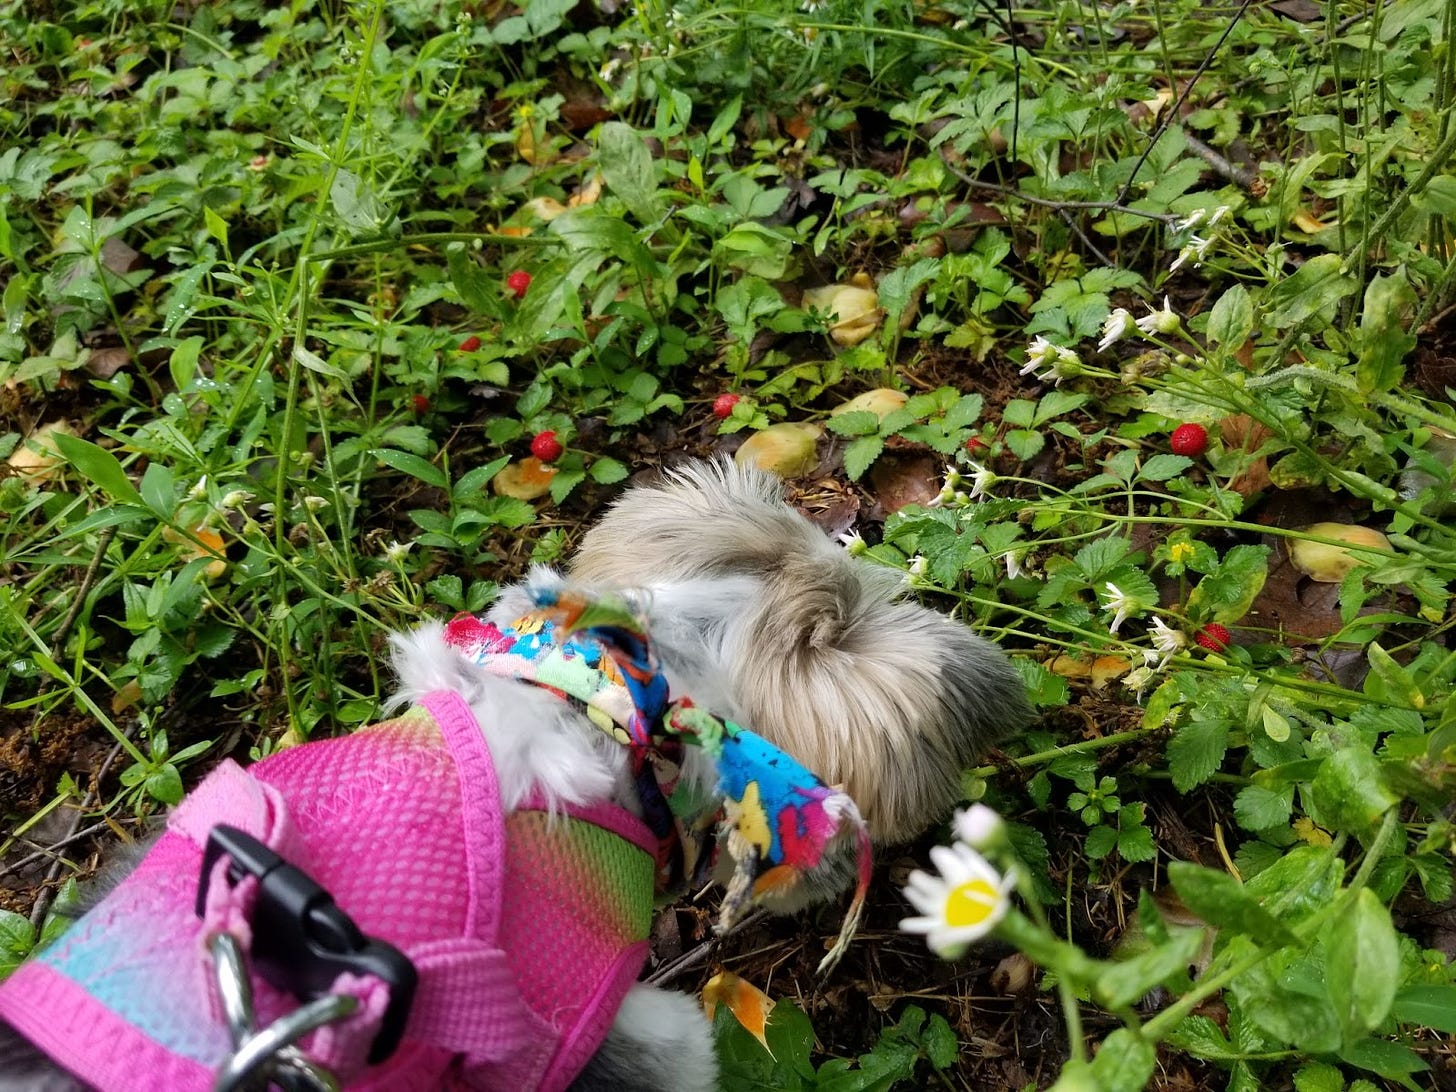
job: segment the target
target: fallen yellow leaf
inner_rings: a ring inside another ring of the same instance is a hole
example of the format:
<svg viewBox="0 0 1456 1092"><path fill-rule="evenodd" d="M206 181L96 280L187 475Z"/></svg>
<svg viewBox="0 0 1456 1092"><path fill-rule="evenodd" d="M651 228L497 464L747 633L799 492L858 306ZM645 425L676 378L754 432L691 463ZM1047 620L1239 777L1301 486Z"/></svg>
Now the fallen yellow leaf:
<svg viewBox="0 0 1456 1092"><path fill-rule="evenodd" d="M491 481L493 491L499 495L528 501L540 498L549 492L551 483L557 472L555 468L547 465L534 456L529 456L505 466Z"/></svg>
<svg viewBox="0 0 1456 1092"><path fill-rule="evenodd" d="M748 438L733 456L738 465L751 464L784 478L796 477L809 473L818 462L817 441L824 431L819 426L808 423L781 422L770 426Z"/></svg>
<svg viewBox="0 0 1456 1092"><path fill-rule="evenodd" d="M712 1020L718 1003L724 1004L743 1027L758 1040L765 1050L769 1051L765 1033L767 1021L775 1003L768 995L732 972L721 971L706 983L702 992L702 1002L708 1018Z"/></svg>
<svg viewBox="0 0 1456 1092"><path fill-rule="evenodd" d="M113 695L110 702L111 710L114 715L119 714L139 701L141 697L141 688L134 678L124 683Z"/></svg>
<svg viewBox="0 0 1456 1092"><path fill-rule="evenodd" d="M180 546L183 559L189 561L199 558L211 558L204 571L209 580L219 578L226 570L225 545L222 536L215 530L203 524L191 529L189 534L184 534L169 527L163 529L164 540Z"/></svg>
<svg viewBox="0 0 1456 1092"><path fill-rule="evenodd" d="M19 474L37 483L54 479L65 462L54 446L51 438L58 433L75 436L77 432L67 421L59 420L40 427L18 445L7 460L8 465Z"/></svg>
<svg viewBox="0 0 1456 1092"><path fill-rule="evenodd" d="M848 282L805 290L802 302L805 310L813 309L823 314L835 316L829 327L830 336L839 345L849 347L862 342L878 328L884 313L879 307L877 294L872 281L866 274L859 273Z"/></svg>

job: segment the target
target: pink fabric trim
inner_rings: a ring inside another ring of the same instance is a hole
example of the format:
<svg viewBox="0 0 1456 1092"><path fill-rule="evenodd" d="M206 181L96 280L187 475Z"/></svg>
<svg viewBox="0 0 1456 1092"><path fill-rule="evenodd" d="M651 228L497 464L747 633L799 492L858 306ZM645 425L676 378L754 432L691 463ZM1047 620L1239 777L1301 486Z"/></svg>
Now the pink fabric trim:
<svg viewBox="0 0 1456 1092"><path fill-rule="evenodd" d="M637 980L649 954L649 942L642 941L622 951L583 1010L583 1014L576 1027L569 1032L557 1053L549 1070L541 1077L540 1092L560 1092L568 1087L585 1066L604 1040L625 994Z"/></svg>
<svg viewBox="0 0 1456 1092"><path fill-rule="evenodd" d="M477 951L438 956L430 976L412 952L421 973L422 994L437 993L431 978L440 978L440 998L417 998L415 1004L426 1014L410 1020L410 1032L425 1041L449 1046L465 1055L462 1069L467 1080L485 1087L533 1089L558 1048L559 1032L529 1010L520 997L508 959L499 949L502 887L506 856L504 817L494 765L479 724L464 699L452 691L436 691L420 701L439 727L457 770L466 853L465 872L467 890L466 933L472 940L462 945ZM462 992L472 986L478 993Z"/></svg>
<svg viewBox="0 0 1456 1092"><path fill-rule="evenodd" d="M6 982L7 989L0 992L0 1015L50 1057L64 1059L71 1073L102 1090L155 1090L159 1092L187 1092L212 1089L214 1075L206 1066L161 1047L126 1021L94 1001L83 987L41 963L29 962L18 968ZM92 1044L92 1048L77 1052L77 1043Z"/></svg>

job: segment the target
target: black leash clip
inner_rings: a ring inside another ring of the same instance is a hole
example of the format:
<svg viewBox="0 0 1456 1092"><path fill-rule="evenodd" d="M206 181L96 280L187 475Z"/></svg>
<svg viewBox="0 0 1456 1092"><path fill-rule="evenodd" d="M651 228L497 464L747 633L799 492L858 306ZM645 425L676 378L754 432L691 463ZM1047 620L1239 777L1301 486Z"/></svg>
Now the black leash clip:
<svg viewBox="0 0 1456 1092"><path fill-rule="evenodd" d="M338 975L345 972L375 976L389 987L389 1003L366 1060L375 1065L392 1055L402 1038L419 978L416 967L401 951L389 943L365 935L322 886L253 837L236 828L222 824L212 827L204 852L195 912L204 917L210 879L216 862L225 854L230 860L226 876L234 885L248 875L259 879L258 896L252 914L252 958L264 981L307 1002L327 995Z"/></svg>

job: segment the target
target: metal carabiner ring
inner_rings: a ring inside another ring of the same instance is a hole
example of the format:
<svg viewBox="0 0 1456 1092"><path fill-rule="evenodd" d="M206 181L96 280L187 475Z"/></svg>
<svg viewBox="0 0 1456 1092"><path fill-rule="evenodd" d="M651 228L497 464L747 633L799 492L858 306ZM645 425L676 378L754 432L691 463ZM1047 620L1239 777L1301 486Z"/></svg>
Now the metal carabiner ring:
<svg viewBox="0 0 1456 1092"><path fill-rule="evenodd" d="M223 931L214 935L209 942L209 950L213 960L218 993L232 1044L236 1050L254 1034L254 1009L251 982L244 969L241 949L235 937Z"/></svg>
<svg viewBox="0 0 1456 1092"><path fill-rule="evenodd" d="M213 1087L215 1092L245 1092L254 1078L264 1074L280 1061L278 1055L312 1030L350 1015L358 1009L358 999L350 995L330 994L308 1003L284 1015L240 1044L219 1071ZM306 1078L311 1075L308 1070L294 1070ZM311 1069L316 1068L305 1060L303 1064Z"/></svg>

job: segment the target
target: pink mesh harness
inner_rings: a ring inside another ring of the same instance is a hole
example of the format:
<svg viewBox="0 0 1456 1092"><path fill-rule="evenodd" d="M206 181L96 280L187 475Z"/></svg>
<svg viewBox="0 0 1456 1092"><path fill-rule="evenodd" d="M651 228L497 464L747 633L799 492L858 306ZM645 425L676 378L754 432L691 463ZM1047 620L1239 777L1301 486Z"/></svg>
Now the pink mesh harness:
<svg viewBox="0 0 1456 1092"><path fill-rule="evenodd" d="M490 755L474 717L459 696L441 691L397 719L339 738L283 751L245 770L223 762L169 818L166 832L135 872L37 959L22 966L0 988L0 1015L76 1076L102 1089L206 1089L232 1046L219 1011L205 944L213 930L226 929L248 947L248 884L211 883L205 919L193 912L203 845L217 822L240 828L312 876L364 930L401 948L419 970L419 985L401 1046L380 1066L365 1063L387 999L379 980L343 975L331 991L360 997L355 1015L314 1032L301 1046L352 1090L403 1092L431 1089L563 1089L593 1055L646 958L653 886L653 839L641 822L618 807L592 806L552 819L539 809L503 814ZM255 977L253 986L260 1025L297 1006L298 1001Z"/></svg>

